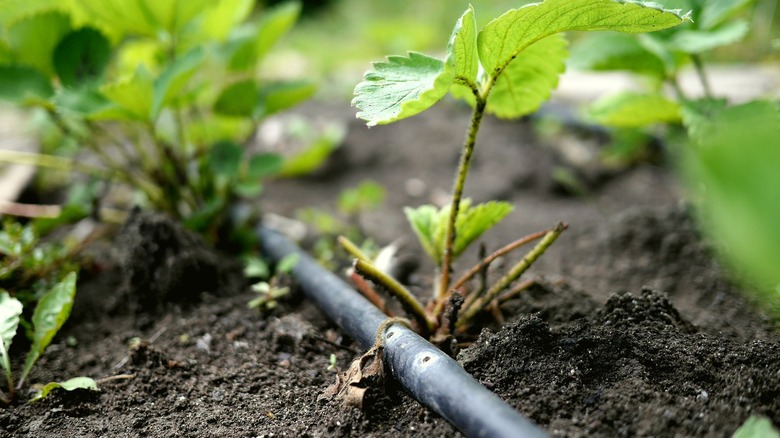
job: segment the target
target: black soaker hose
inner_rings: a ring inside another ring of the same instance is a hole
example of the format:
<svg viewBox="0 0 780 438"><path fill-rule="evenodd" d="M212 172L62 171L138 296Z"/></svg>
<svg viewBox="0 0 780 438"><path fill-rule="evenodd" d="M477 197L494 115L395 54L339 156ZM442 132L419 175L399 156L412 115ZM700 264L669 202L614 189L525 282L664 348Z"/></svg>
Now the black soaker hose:
<svg viewBox="0 0 780 438"><path fill-rule="evenodd" d="M396 323L386 330L384 338L385 360L394 376L410 394L423 404L436 412L469 437L548 437L546 433L476 381L454 360L412 331ZM264 227L259 227L258 232L264 254L276 261L291 253L299 253L299 260L292 272L306 296L334 321L350 336L367 349L373 345L378 328L387 317L367 300L333 273L323 268L307 254L280 234Z"/></svg>

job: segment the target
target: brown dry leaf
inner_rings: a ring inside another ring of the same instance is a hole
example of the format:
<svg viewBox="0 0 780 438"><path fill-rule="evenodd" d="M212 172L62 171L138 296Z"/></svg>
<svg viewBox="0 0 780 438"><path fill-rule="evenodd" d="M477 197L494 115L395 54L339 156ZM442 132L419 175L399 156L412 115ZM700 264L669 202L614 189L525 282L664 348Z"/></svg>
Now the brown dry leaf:
<svg viewBox="0 0 780 438"><path fill-rule="evenodd" d="M347 406L362 408L363 401L365 397L366 392L369 388L376 387L382 383L384 376L383 347L374 346L359 358L354 360L345 374L337 374L337 378L333 385L329 386L322 395L318 399L336 397L342 399Z"/></svg>

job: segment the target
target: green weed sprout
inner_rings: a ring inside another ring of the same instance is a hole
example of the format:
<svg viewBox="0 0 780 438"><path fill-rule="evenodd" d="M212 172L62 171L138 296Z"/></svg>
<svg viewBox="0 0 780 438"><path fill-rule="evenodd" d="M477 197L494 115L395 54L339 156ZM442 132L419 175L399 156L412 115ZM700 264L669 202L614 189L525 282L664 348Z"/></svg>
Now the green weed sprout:
<svg viewBox="0 0 780 438"><path fill-rule="evenodd" d="M290 290L289 286L280 286L279 283L282 277L289 274L298 262L299 257L298 254L290 254L280 260L277 264L273 275L270 275L270 268L261 260L251 256L247 261L245 269L245 276L248 278L260 278L264 279L252 285L252 290L258 293L258 297L251 300L247 305L250 308L258 308L265 311L270 311L276 308L278 304L277 300L289 294Z"/></svg>
<svg viewBox="0 0 780 438"><path fill-rule="evenodd" d="M665 10L654 4L633 1L595 0L548 0L510 10L478 32L473 8L469 7L454 26L444 60L411 51L405 56L389 56L386 61L374 63L355 90L353 104L359 108L358 117L366 120L369 126L391 123L417 114L428 109L448 93L466 100L473 109L452 192L451 204L441 209L428 205L406 210L406 214L423 247L438 265L438 280L430 302L425 306L401 284L373 266L370 260L346 239L342 239L343 246L356 257L354 268L360 290L382 309L385 303L364 279L372 280L398 298L413 317L420 332L439 341L464 330L481 311L510 298L527 286L527 281L511 287L525 271L557 238L566 226L560 223L548 230L527 236L490 255L454 282L451 278L453 262L472 242L506 216L513 207L507 203L495 201L474 205L462 195L481 123L485 112L503 118L517 118L535 111L549 97L565 67L564 62L568 54L562 32L612 30L629 33L656 31L674 26L689 20L677 10ZM487 269L496 258L535 240L540 240L507 274L492 285L469 290L466 285L470 280Z"/></svg>
<svg viewBox="0 0 780 438"><path fill-rule="evenodd" d="M264 120L309 98L316 90L316 84L303 80L275 80L262 77L259 66L279 39L294 25L300 12L300 3L290 2L265 10L258 19L251 18L254 0L158 0L98 0L68 1L32 0L28 2L1 2L0 9L0 99L44 113L59 135L99 159L97 163L61 156L0 151L0 161L31 164L67 171L82 172L102 180L128 184L138 195L131 201L169 214L215 242L257 215L236 215L230 210L241 199L257 196L262 191L261 179L276 175L294 175L316 166L339 141L339 132L311 133L311 147L285 162L279 154L253 152L245 148Z"/></svg>

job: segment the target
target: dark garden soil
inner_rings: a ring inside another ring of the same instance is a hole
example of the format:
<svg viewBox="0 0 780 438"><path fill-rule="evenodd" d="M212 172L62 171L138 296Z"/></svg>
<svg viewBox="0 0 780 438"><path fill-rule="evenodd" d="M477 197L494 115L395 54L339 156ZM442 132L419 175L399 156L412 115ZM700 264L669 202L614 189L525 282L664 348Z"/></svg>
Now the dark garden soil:
<svg viewBox="0 0 780 438"><path fill-rule="evenodd" d="M489 248L565 220L571 227L532 270L540 283L504 309L505 326L493 325L457 357L474 377L555 436L729 436L751 414L764 414L780 425L780 339L770 323L732 284L693 225L672 174L660 163L644 163L624 170L605 169L594 164L597 139L570 132L542 141L534 135L529 122L500 122L489 118L483 127L466 193L477 201L495 198L514 202L517 210L484 240ZM327 368L331 352L343 370L361 351L297 292L268 315L246 307L253 294L240 278L240 266L228 256L213 252L165 218L137 213L108 249L93 249L102 272L84 272L71 320L40 361L29 382L38 383L84 375L103 380L100 392L57 393L36 405L21 404L0 412L2 436L188 436L457 436L457 430L409 397L392 381L368 394L363 411L342 407L339 401L317 399L335 377ZM269 184L264 200L267 210L291 217L303 205L333 210L339 192L371 177L389 189L384 208L360 217L361 228L383 245L403 236L406 255L418 252L400 207L440 201L449 188L468 114L459 107L444 103L428 114L389 126L367 129L353 119L351 108L319 104L305 111L350 124L346 142L327 168L310 178ZM576 163L568 172L577 174L589 193L583 196L567 196L551 177L558 168ZM422 267L410 280L422 284L429 280L430 266L421 260ZM461 267L476 259L475 253L464 255ZM78 341L74 347L65 343L68 336Z"/></svg>

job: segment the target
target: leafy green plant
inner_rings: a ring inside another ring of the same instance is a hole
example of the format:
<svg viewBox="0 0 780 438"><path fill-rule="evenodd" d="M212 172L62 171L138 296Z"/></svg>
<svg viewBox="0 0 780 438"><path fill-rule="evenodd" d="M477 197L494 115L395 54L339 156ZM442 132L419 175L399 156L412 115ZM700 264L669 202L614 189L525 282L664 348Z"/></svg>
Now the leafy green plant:
<svg viewBox="0 0 780 438"><path fill-rule="evenodd" d="M356 88L353 103L359 108L358 117L367 121L369 126L394 122L417 114L429 108L448 93L465 100L474 108L457 172L450 205L442 209L431 206L407 209L406 213L423 246L438 266L438 279L432 299L426 307L401 284L373 266L368 258L346 239L342 239L343 244L355 257L354 270L360 276L380 285L399 299L412 316L420 332L441 342L455 333L465 331L478 313L522 291L523 283L512 288L513 284L558 237L566 226L560 223L549 230L527 236L490 255L456 281L450 280L453 263L466 247L510 212L511 206L504 202L493 201L476 205L462 196L481 122L485 113L504 118L516 118L535 111L549 96L564 68L566 41L561 33L567 31L613 30L631 33L655 31L674 26L690 19L676 11L664 10L653 4L629 1L595 0L548 0L510 10L478 31L473 8L469 7L456 23L444 60L413 52L405 56L389 56L386 61L376 63ZM466 287L470 280L487 269L496 258L537 239L541 239L508 273L490 286L483 285L473 289ZM386 309L384 301L364 282L360 289L380 308Z"/></svg>
<svg viewBox="0 0 780 438"><path fill-rule="evenodd" d="M773 424L771 420L763 416L757 415L753 415L746 420L733 434L731 438L780 438L780 432Z"/></svg>
<svg viewBox="0 0 780 438"><path fill-rule="evenodd" d="M9 354L12 341L16 334L21 321L23 306L19 300L10 296L6 290L0 290L0 360L7 385L7 393L0 390L0 403L7 405L14 401L16 392L22 388L29 373L69 316L73 303L76 287L76 272L71 272L60 282L56 284L38 301L32 316L32 343L16 385L13 376ZM36 398L45 397L49 391L58 385L69 391L76 388L96 389L96 383L91 378L81 377L76 380L70 380L62 383L52 382L44 387L49 389L42 391Z"/></svg>
<svg viewBox="0 0 780 438"><path fill-rule="evenodd" d="M690 10L692 19L680 26L653 33L634 36L616 33L605 33L591 36L581 41L573 50L572 65L577 68L597 70L622 70L635 73L649 79L650 89L643 92L624 92L601 99L590 108L588 116L602 124L624 129L643 128L655 123L681 123L680 103L691 99L680 87L679 78L682 67L693 64L706 98L714 98L706 72L704 55L711 50L740 41L747 35L749 27L745 20L738 18L739 13L751 0L663 0L662 4L666 7ZM674 90L675 98L669 98L663 92L663 86L669 86Z"/></svg>
<svg viewBox="0 0 780 438"><path fill-rule="evenodd" d="M134 201L167 213L214 240L227 237L255 216L234 214L231 207L242 199L258 195L262 189L260 179L284 172L285 162L278 154L252 151L246 148L262 121L311 97L317 85L305 80L274 80L261 77L259 66L276 42L293 26L300 12L300 3L291 2L264 11L259 19L250 18L254 0L189 1L105 0L66 1L34 0L27 2L3 2L0 6L0 99L41 111L62 134L100 159L93 165L74 158L2 151L0 160L19 162L83 173L132 186L139 195Z"/></svg>
<svg viewBox="0 0 780 438"><path fill-rule="evenodd" d="M248 308L258 308L265 311L273 310L278 304L277 300L289 294L290 287L279 285L289 274L298 262L298 254L290 254L278 262L275 268L273 275L270 275L270 270L266 264L261 260L256 258L250 258L247 262L245 270L245 275L249 278L262 278L263 280L256 283L252 286L253 291L258 293L259 296L251 300L248 304Z"/></svg>

